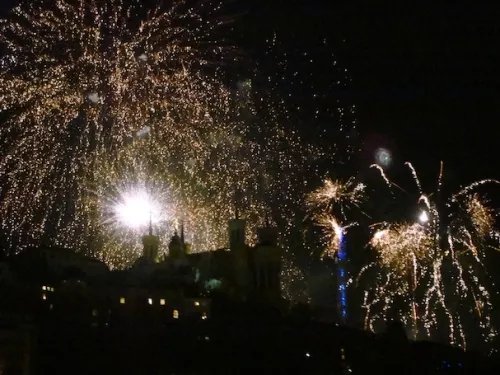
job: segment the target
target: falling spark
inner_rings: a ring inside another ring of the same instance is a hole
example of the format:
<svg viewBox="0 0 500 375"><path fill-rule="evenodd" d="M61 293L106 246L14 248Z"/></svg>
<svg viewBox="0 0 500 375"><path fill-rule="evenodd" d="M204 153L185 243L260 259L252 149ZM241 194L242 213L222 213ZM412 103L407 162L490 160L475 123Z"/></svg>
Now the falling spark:
<svg viewBox="0 0 500 375"><path fill-rule="evenodd" d="M380 323L390 318L394 311L399 311L398 319L405 323L415 338L433 338L445 330L449 343L466 348L469 336L475 332L472 322L477 319L484 342L490 345L497 332L491 321L492 304L488 287L491 283L484 267L487 250L499 240L494 214L477 192L477 188L489 183L499 184L493 180L484 180L473 183L445 200L438 194L425 194L415 169L411 163L407 163L420 194L414 202L423 208L416 223L383 223L373 233L370 244L377 256L375 262L364 267L361 273L366 274L371 269L382 269L375 274L376 282L365 291L364 306L366 314L365 324L366 328L375 330ZM441 164L437 187L441 193L443 168ZM395 185L386 176L380 168L382 176L389 186ZM476 318L470 318L470 311L474 311ZM472 305L471 309L463 308Z"/></svg>
<svg viewBox="0 0 500 375"><path fill-rule="evenodd" d="M345 246L345 239L344 234L346 229L357 224L356 222L344 223L348 220L346 212L355 208L360 209L360 205L365 198L365 185L357 182L352 178L346 182L334 181L329 179L325 180L323 185L316 190L310 193L307 198L307 204L312 217L316 225L322 228L325 248L322 255L329 257L335 257L338 263L337 272L337 302L339 314L339 318L345 323L348 315L347 292L347 271L345 265L347 256Z"/></svg>
<svg viewBox="0 0 500 375"><path fill-rule="evenodd" d="M307 205L312 218L317 225L323 229L324 237L326 243L324 255L331 256L336 256L339 250L343 233L346 229L357 224L354 222L342 224L347 221L347 211L357 208L360 209L360 205L365 198L365 185L357 182L352 178L346 182L334 181L329 179L325 180L323 185L308 195L307 200Z"/></svg>
<svg viewBox="0 0 500 375"><path fill-rule="evenodd" d="M271 213L280 223L281 238L287 239L294 228L292 223L308 185L303 172L318 160L335 154L332 149L324 150L305 142L289 124L294 122L275 90L253 92L252 79L244 80L236 91L225 84L224 65L239 58L237 50L215 36L228 21L228 17L219 17L223 5L217 1L179 2L147 11L140 2L84 0L24 1L12 10L8 18L0 21L0 41L2 48L0 82L1 146L0 161L0 222L5 241L15 251L43 241L93 254L113 267L126 267L140 255L140 224L133 231L121 220L112 219L109 208L124 198L129 189L151 189L155 201L173 215L186 221L194 251L206 251L226 246L226 221L233 216L236 204L250 224L248 241L252 244L254 228L261 225L270 207L278 207ZM342 131L350 134L355 125L346 120L353 110L337 109ZM171 224L160 222L166 240Z"/></svg>

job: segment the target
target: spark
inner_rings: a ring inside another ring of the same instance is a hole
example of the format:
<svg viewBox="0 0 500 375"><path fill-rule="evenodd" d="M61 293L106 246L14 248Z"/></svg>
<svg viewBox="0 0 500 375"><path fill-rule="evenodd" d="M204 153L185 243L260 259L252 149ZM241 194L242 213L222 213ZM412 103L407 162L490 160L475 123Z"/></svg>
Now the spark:
<svg viewBox="0 0 500 375"><path fill-rule="evenodd" d="M347 229L358 224L355 222L347 222L348 218L347 213L353 209L360 209L360 205L365 198L365 185L357 182L351 177L347 182L335 181L329 179L325 180L323 185L309 194L306 201L312 218L316 225L322 228L324 245L323 256L335 258L338 264L337 271L337 301L339 312L339 318L345 322L348 314L347 295L346 291L347 285L347 271L345 267L346 258L345 239L344 234Z"/></svg>
<svg viewBox="0 0 500 375"><path fill-rule="evenodd" d="M413 338L433 338L445 331L449 343L467 348L470 335L477 333L474 321L478 322L482 337L487 344L491 343L497 332L491 321L492 304L488 287L492 284L484 267L487 249L498 240L494 213L476 190L487 183L498 183L493 180L482 180L469 185L446 200L441 195L443 168L441 163L437 186L438 194L425 194L415 169L411 163L407 163L419 194L414 203L425 206L418 217L418 222L402 222L384 223L374 231L369 245L376 253L376 262L362 268L362 274L378 268L375 284L365 290L364 305L366 314L365 327L374 330L382 321L386 321L394 310L398 311L398 318L408 326ZM390 181L380 168L383 177L389 186L397 186ZM475 318L470 318L470 310L476 314Z"/></svg>
<svg viewBox="0 0 500 375"><path fill-rule="evenodd" d="M280 276L282 296L293 304L302 303L308 303L310 299L308 291L308 286L307 279L303 271L295 265L293 261L286 259L284 259Z"/></svg>
<svg viewBox="0 0 500 375"><path fill-rule="evenodd" d="M158 8L146 13L138 3L127 5L120 0L107 1L85 0L47 2L43 1L24 1L12 10L8 19L0 20L0 41L5 49L0 62L0 111L6 120L0 134L4 147L0 158L1 191L2 227L8 234L7 243L24 246L41 239L72 247L85 246L79 239L82 228L74 227L86 214L86 199L95 188L103 158L109 163L122 155L137 133L152 148L157 147L157 152L172 170L177 168L174 161L194 157L201 165L214 150L206 140L211 134L232 134L238 130L214 119L230 114L227 103L230 93L219 81L217 69L229 51L220 44L207 43L214 31L224 23L213 15L221 8L219 3L202 2L190 7L179 1L170 8ZM214 66L209 75L204 72L206 66Z"/></svg>
<svg viewBox="0 0 500 375"><path fill-rule="evenodd" d="M310 214L316 225L322 228L325 241L325 248L324 255L331 256L335 256L339 252L342 237L345 230L350 227L356 225L356 222L347 222L347 211L354 209L360 209L360 205L365 198L365 185L357 182L351 177L347 182L335 181L328 179L324 181L323 185L309 194L306 201Z"/></svg>
<svg viewBox="0 0 500 375"><path fill-rule="evenodd" d="M219 17L224 4L214 1L176 2L170 7L163 6L147 11L140 2L84 0L24 1L12 10L8 18L0 21L0 41L2 48L0 83L0 112L2 116L0 166L0 224L8 244L14 251L44 242L91 253L114 267L127 267L141 253L139 240L143 225L125 225L118 212L111 210L132 191L147 191L162 210L167 208L169 219L160 220L162 243L164 253L172 218L184 220L195 252L213 250L227 245L227 220L234 216L236 204L249 223L248 242L252 245L256 226L261 226L268 211L280 225L280 237L286 241L294 229L293 219L301 207L309 182L303 178L305 171L317 172L316 161L337 155L333 148L323 148L306 142L290 124L296 122L274 86L284 76L270 77L269 90L256 91L252 85L253 71L236 90L226 84L225 64L239 60L238 50L215 35L228 21L228 17ZM336 109L342 132L352 135L356 123L347 121L354 113L354 107ZM298 80L302 80L300 72L293 72ZM284 62L279 68L288 71Z"/></svg>

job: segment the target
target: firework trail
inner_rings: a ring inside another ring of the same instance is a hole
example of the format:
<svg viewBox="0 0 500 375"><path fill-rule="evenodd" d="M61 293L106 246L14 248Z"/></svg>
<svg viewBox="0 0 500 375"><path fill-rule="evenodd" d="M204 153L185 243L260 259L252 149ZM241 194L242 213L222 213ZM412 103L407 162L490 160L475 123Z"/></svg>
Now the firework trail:
<svg viewBox="0 0 500 375"><path fill-rule="evenodd" d="M253 152L243 160L236 157L226 160L230 155L226 145L220 152L214 151L214 155L200 166L189 164L182 166L182 170L172 173L168 168L168 159L153 151L151 157L147 154L148 144L137 143L135 152L128 148L119 153L113 163L99 167L95 174L95 186L82 202L81 214L73 223L76 227L92 225L93 236L101 239L99 246L91 246L98 249L97 256L106 260L108 264L123 265L135 259L140 253L142 246L140 242L141 235L147 230L147 224L140 227L123 225L115 210L117 203L132 191L141 194L145 192L156 202L162 221L154 225L155 233L160 236L160 254L164 254L176 223L183 222L193 251L205 251L225 247L227 243L227 221L234 216L234 188L245 189L245 194L238 202L238 209L245 214L248 224L247 242L251 245L255 240L256 228L265 224L269 201L279 199L283 202L292 198L293 186L288 185L284 175L275 174L266 178L266 188L275 193L263 195L261 179L267 176L266 170L255 168L262 158L259 152L263 152L257 144L247 143L236 150L235 155L241 155L241 152ZM267 160L269 166L284 163L290 156L283 160L269 156ZM283 164L284 174L288 170Z"/></svg>
<svg viewBox="0 0 500 375"><path fill-rule="evenodd" d="M224 76L223 63L235 51L214 39L214 32L226 22L217 16L222 6L209 0L191 6L180 1L170 8L159 8L148 12L137 2L85 0L25 1L13 10L8 20L0 20L0 41L4 52L0 60L0 109L2 117L0 167L0 200L2 232L7 234L6 242L16 249L43 241L92 253L117 268L129 264L140 254L140 228L118 228L122 224L113 208L133 192L148 190L168 220L163 223L162 247L166 247L172 215L186 222L188 231L202 233L190 237L195 252L226 246L226 222L234 213L235 192L241 192L240 209L253 226L261 225L269 206L283 207L275 216L285 237L292 230L294 209L300 205L300 194L307 184L300 171L327 153L302 142L295 130L281 126L290 119L284 112L282 101L274 98L272 93L254 97L251 81L243 81L235 91L222 84Z"/></svg>
<svg viewBox="0 0 500 375"><path fill-rule="evenodd" d="M348 211L355 209L360 209L361 204L365 198L365 185L357 182L352 178L346 182L334 181L330 179L326 179L321 187L310 193L307 197L306 203L311 217L317 226L322 228L325 241L323 255L331 257L336 256L340 248L342 233L348 228L357 224L347 222L348 218Z"/></svg>
<svg viewBox="0 0 500 375"><path fill-rule="evenodd" d="M442 182L443 168L442 163L435 194L425 194L412 163L407 163L418 191L415 203L419 209L418 220L412 223L383 223L376 226L369 245L376 251L377 260L362 269L360 276L372 268L381 268L384 272L376 271L376 284L365 291L366 327L375 331L378 325L391 317L398 310L398 319L406 323L414 338L431 338L445 335L450 343L466 348L472 320L478 323L485 343L490 343L497 333L491 321L491 296L487 289L490 283L484 265L487 249L498 240L494 214L477 192L478 188L489 183L499 183L492 180L484 180L473 183L446 199L442 197ZM394 187L381 168L377 166L388 185Z"/></svg>
<svg viewBox="0 0 500 375"><path fill-rule="evenodd" d="M220 62L225 52L218 46L207 44L205 39L221 21L205 22L200 15L204 11L217 11L217 7L205 9L203 5L193 8L178 5L166 10L158 9L141 17L136 14L141 11L139 5L126 6L119 0L105 2L77 0L48 2L42 1L26 2L12 10L10 18L0 22L0 41L6 50L0 62L1 113L7 120L0 133L3 143L0 167L2 178L2 224L13 236L37 239L46 234L47 227L64 228L89 185L94 183L97 160L104 158L112 160L123 147L137 139L149 136L154 137L156 144L162 144L161 152L170 154L170 167L175 169L174 159L179 156L201 162L210 152L208 139L223 133L232 134L232 130L213 119L228 110L227 103L229 93L216 79L216 72L210 76L204 75L201 68L209 63Z"/></svg>
<svg viewBox="0 0 500 375"><path fill-rule="evenodd" d="M324 242L324 256L335 257L338 264L337 271L337 301L340 319L345 323L348 315L347 296L347 271L345 265L346 257L344 236L346 229L356 224L355 222L347 223L347 212L355 208L360 210L360 205L365 198L365 185L357 182L352 178L346 182L334 181L329 179L325 180L323 185L309 194L306 201L313 220L317 226L322 227Z"/></svg>

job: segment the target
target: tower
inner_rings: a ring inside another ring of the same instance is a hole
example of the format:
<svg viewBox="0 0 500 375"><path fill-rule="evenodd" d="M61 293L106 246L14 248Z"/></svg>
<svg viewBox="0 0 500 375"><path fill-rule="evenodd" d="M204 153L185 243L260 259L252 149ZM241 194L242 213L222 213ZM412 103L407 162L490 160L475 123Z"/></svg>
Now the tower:
<svg viewBox="0 0 500 375"><path fill-rule="evenodd" d="M171 239L168 247L169 251L168 257L172 258L179 258L183 256L184 254L184 246L183 242L176 231L175 232Z"/></svg>
<svg viewBox="0 0 500 375"><path fill-rule="evenodd" d="M258 229L258 243L255 249L254 255L253 270L254 285L257 291L274 298L279 298L281 294L280 278L282 257L282 251L277 242L278 235L277 228L271 226L266 219L266 226Z"/></svg>
<svg viewBox="0 0 500 375"><path fill-rule="evenodd" d="M240 218L236 207L235 218L228 221L228 226L229 246L231 253L232 277L241 292L245 295L245 292L251 284L249 256L249 249L245 242L246 228L246 221Z"/></svg>
<svg viewBox="0 0 500 375"><path fill-rule="evenodd" d="M237 249L237 248L241 248L245 246L246 224L245 220L239 218L239 212L237 204L235 204L235 218L228 221L228 226L229 248L233 251Z"/></svg>
<svg viewBox="0 0 500 375"><path fill-rule="evenodd" d="M142 237L143 249L143 257L148 260L152 262L158 262L159 242L159 237L154 235L153 236L152 222L150 218L149 233Z"/></svg>
<svg viewBox="0 0 500 375"><path fill-rule="evenodd" d="M245 246L246 224L245 220L237 218L230 220L228 224L229 236L229 248L233 251L244 246Z"/></svg>
<svg viewBox="0 0 500 375"><path fill-rule="evenodd" d="M182 220L180 230L180 237L176 229L171 239L168 248L169 250L168 257L174 259L178 259L185 258L186 255L190 253L191 245L185 242L184 226L184 222Z"/></svg>
<svg viewBox="0 0 500 375"><path fill-rule="evenodd" d="M190 254L191 252L191 244L187 243L185 239L185 228L184 221L181 221L181 229L180 238L181 242L183 245L183 249L185 254Z"/></svg>
<svg viewBox="0 0 500 375"><path fill-rule="evenodd" d="M346 260L345 238L343 229L339 228L338 234L339 248L338 246L337 261L337 304L340 318L343 323L346 323L347 315L347 299L346 282L347 278L346 271Z"/></svg>

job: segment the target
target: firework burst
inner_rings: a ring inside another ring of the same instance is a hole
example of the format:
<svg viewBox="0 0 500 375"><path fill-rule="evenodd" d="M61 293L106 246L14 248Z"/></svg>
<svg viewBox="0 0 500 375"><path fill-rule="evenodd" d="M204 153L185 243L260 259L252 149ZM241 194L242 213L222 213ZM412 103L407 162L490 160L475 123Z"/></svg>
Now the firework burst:
<svg viewBox="0 0 500 375"><path fill-rule="evenodd" d="M133 193L146 194L178 221L184 220L193 251L204 251L226 246L226 221L234 215L235 201L250 224L248 241L252 241L255 227L262 224L271 207L280 207L271 213L285 239L292 230L294 213L308 184L301 172L327 153L305 143L292 128L282 100L273 97L275 90L261 95L256 94L251 80L242 81L235 90L225 85L224 61L235 52L213 35L227 20L216 17L222 5L213 1L179 2L170 8L161 7L149 12L138 2L85 0L24 1L7 19L0 21L0 40L4 52L0 60L0 109L4 125L0 131L2 150L0 157L0 201L2 230L14 250L43 241L88 252L104 260L112 267L126 267L140 254L140 233L146 231L142 224L131 228L111 210ZM166 247L172 219L162 221L162 246Z"/></svg>
<svg viewBox="0 0 500 375"><path fill-rule="evenodd" d="M168 9L160 9L147 13L138 5L127 6L121 1L61 1L49 2L43 1L25 2L12 10L10 18L0 22L0 40L5 50L0 62L1 114L7 118L0 135L4 145L0 165L2 180L2 225L9 233L9 242L14 243L17 236L24 244L48 234L47 228L63 228L77 209L74 205L94 183L98 160L105 158L111 160L123 147L139 138L152 137L163 145L161 152L170 154L170 167L175 159L200 161L211 153L209 140L220 134L232 134L234 130L213 119L228 113L227 101L230 93L218 82L216 68L209 77L201 70L210 63L219 64L225 52L219 45L204 43L222 22L217 20L207 21L200 14L216 12L219 7L207 2L192 8L180 4Z"/></svg>
<svg viewBox="0 0 500 375"><path fill-rule="evenodd" d="M308 195L306 202L311 216L316 225L322 228L325 241L325 248L324 255L329 256L334 256L338 253L342 236L346 228L357 224L354 222L347 222L348 211L355 209L360 209L361 204L365 198L365 185L357 182L352 178L346 182L336 181L329 179L325 180L323 185Z"/></svg>
<svg viewBox="0 0 500 375"><path fill-rule="evenodd" d="M364 304L366 311L366 327L372 329L398 311L397 318L406 323L414 338L446 338L452 344L466 347L471 324L479 324L484 340L489 343L497 333L491 321L491 297L487 287L491 284L484 267L487 249L498 241L498 234L495 228L495 218L493 212L477 192L478 188L488 183L498 183L492 180L482 180L469 185L446 200L442 196L442 186L443 164L440 169L436 193L425 194L414 167L407 162L417 188L418 196L414 201L419 211L418 222L382 224L377 226L369 245L376 251L376 261L363 268L360 275L372 267L380 267L385 272L376 272L377 283L366 290ZM389 186L397 186L389 180L380 167L376 166Z"/></svg>

